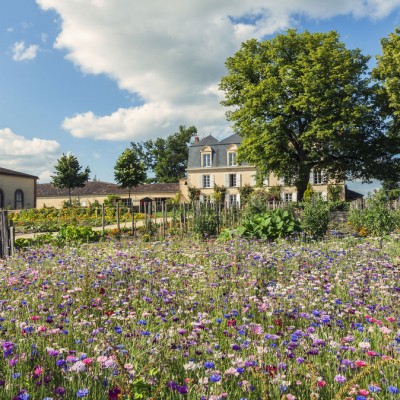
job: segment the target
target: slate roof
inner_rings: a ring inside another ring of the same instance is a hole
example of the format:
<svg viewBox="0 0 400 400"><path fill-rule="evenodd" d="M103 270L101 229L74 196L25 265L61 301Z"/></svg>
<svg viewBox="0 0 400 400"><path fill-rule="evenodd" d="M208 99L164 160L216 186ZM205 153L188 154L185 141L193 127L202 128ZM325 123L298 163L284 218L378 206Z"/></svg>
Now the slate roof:
<svg viewBox="0 0 400 400"><path fill-rule="evenodd" d="M35 179L38 179L38 177L36 176L20 172L14 171L9 169L3 168L0 167L0 174L4 175L8 175L24 177Z"/></svg>
<svg viewBox="0 0 400 400"><path fill-rule="evenodd" d="M122 189L118 184L99 181L88 181L83 188L76 188L71 190L71 196L108 195L128 195L128 189ZM179 192L179 183L160 183L158 184L146 184L140 185L131 189L131 195L139 194L141 193L148 194L153 192L162 193L175 193ZM53 197L57 196L64 197L68 196L68 189L64 188L60 189L55 187L49 183L37 185L37 197Z"/></svg>
<svg viewBox="0 0 400 400"><path fill-rule="evenodd" d="M243 139L238 134L234 134L220 141L219 141L211 135L208 136L198 142L193 142L189 148L188 165L188 169L201 168L201 158L200 147L209 146L212 148L212 168L219 167L227 167L227 149L229 145L234 144L240 145ZM244 162L240 165L244 166L248 166L248 163ZM204 168L205 171L208 168Z"/></svg>
<svg viewBox="0 0 400 400"><path fill-rule="evenodd" d="M359 193L347 188L347 186L345 186L345 200L348 201L353 201L358 199L362 199L364 196L363 194Z"/></svg>

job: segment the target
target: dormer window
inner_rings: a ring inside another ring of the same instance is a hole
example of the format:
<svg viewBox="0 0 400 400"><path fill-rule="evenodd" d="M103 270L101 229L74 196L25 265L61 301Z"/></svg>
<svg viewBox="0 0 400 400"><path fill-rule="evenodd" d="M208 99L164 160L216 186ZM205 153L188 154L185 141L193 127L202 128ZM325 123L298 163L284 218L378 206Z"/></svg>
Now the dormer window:
<svg viewBox="0 0 400 400"><path fill-rule="evenodd" d="M237 149L238 149L236 144L232 144L227 147L227 165L230 166L237 166Z"/></svg>
<svg viewBox="0 0 400 400"><path fill-rule="evenodd" d="M228 166L235 166L237 165L236 158L236 152L230 151L228 153Z"/></svg>
<svg viewBox="0 0 400 400"><path fill-rule="evenodd" d="M205 167L211 167L211 153L203 153L202 156L202 166Z"/></svg>
<svg viewBox="0 0 400 400"><path fill-rule="evenodd" d="M205 168L213 166L212 165L212 151L211 147L207 146L206 146L201 149L201 166Z"/></svg>

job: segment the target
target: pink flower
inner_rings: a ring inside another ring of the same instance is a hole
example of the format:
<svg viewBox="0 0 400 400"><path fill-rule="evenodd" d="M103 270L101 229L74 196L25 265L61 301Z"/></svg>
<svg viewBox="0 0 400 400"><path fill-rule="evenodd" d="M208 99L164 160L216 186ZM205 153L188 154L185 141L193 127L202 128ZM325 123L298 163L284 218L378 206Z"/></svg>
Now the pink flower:
<svg viewBox="0 0 400 400"><path fill-rule="evenodd" d="M392 322L396 322L396 318L392 317L387 317L387 321Z"/></svg>
<svg viewBox="0 0 400 400"><path fill-rule="evenodd" d="M370 350L369 352L368 350L366 354L369 356L373 357L378 355L379 354L374 351Z"/></svg>
<svg viewBox="0 0 400 400"><path fill-rule="evenodd" d="M37 377L43 373L43 368L40 366L39 366L34 370L34 374L36 378Z"/></svg>
<svg viewBox="0 0 400 400"><path fill-rule="evenodd" d="M361 360L357 360L356 362L355 360L355 365L360 368L368 365L367 364L366 362Z"/></svg>
<svg viewBox="0 0 400 400"><path fill-rule="evenodd" d="M367 390L361 389L360 391L359 389L359 394L363 396L368 396L369 392Z"/></svg>
<svg viewBox="0 0 400 400"><path fill-rule="evenodd" d="M84 364L88 365L92 363L93 361L93 359L91 358L85 358L83 361Z"/></svg>
<svg viewBox="0 0 400 400"><path fill-rule="evenodd" d="M317 386L321 388L325 386L326 386L327 382L326 384L326 381L322 380L318 380L317 385L319 385Z"/></svg>

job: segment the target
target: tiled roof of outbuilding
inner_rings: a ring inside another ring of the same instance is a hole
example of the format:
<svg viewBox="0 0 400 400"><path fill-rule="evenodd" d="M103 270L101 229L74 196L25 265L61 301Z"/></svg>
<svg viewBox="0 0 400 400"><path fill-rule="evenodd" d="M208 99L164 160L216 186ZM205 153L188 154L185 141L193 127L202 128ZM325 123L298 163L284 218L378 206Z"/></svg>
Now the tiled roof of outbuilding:
<svg viewBox="0 0 400 400"><path fill-rule="evenodd" d="M71 196L104 195L123 195L128 194L128 189L122 189L118 184L99 181L88 181L83 188L75 188L71 190ZM160 183L156 184L146 184L140 185L131 189L131 195L142 193L149 193L153 192L162 193L177 193L179 190L179 183ZM38 184L37 189L37 197L51 197L58 196L63 197L68 196L68 189L66 188L60 189L55 187L49 183L44 184Z"/></svg>

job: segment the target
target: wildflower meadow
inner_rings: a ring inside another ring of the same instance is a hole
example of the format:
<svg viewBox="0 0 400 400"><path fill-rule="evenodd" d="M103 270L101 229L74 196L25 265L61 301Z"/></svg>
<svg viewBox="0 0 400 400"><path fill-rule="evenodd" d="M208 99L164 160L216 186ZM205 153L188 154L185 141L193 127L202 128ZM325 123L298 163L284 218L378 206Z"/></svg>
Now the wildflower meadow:
<svg viewBox="0 0 400 400"><path fill-rule="evenodd" d="M0 399L93 399L196 399L200 400L303 399L400 399L400 237L392 234L381 249L372 239L350 237L319 242L295 240L275 242L237 238L224 242L212 240L200 241L193 238L171 238L151 243L134 238L118 241L110 239L98 243L59 247L49 245L22 250L13 257L0 261L0 337L2 356L0 360Z"/></svg>

